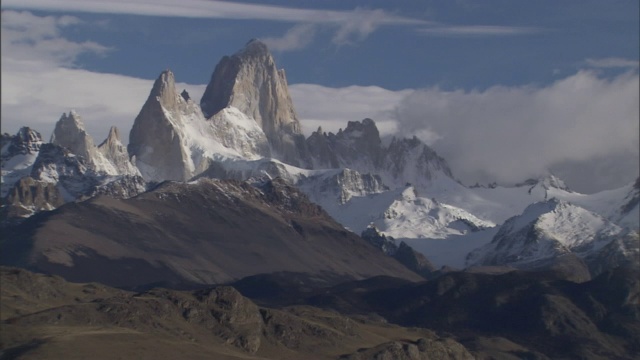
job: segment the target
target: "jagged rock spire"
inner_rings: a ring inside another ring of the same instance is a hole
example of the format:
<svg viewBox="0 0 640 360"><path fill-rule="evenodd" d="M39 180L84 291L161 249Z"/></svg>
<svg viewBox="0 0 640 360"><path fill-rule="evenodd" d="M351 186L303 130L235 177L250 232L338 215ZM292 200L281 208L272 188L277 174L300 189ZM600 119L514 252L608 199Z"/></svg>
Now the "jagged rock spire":
<svg viewBox="0 0 640 360"><path fill-rule="evenodd" d="M92 137L86 132L83 121L79 114L72 109L68 114L64 113L58 121L51 136L50 143L64 147L68 149L73 153L84 157L91 162L95 157L95 145Z"/></svg>
<svg viewBox="0 0 640 360"><path fill-rule="evenodd" d="M249 117L254 119L263 130L273 150L274 155L285 162L299 166L309 166L308 153L301 129L288 89L287 82L284 70L278 70L274 61L265 44L255 39L248 42L245 48L230 56L223 57L216 67L200 103L203 112L208 119L226 107L235 107Z"/></svg>
<svg viewBox="0 0 640 360"><path fill-rule="evenodd" d="M112 126L107 137L98 147L98 151L113 168L111 171L106 171L122 175L140 175L139 171L130 161L126 147L122 143L120 139L120 134L118 128L114 126Z"/></svg>
<svg viewBox="0 0 640 360"><path fill-rule="evenodd" d="M128 153L131 158L135 159L135 163L143 177L147 180L159 181L168 180L186 180L192 176L189 161L189 157L182 143L184 141L183 136L179 130L183 124L179 123L183 113L187 112L190 103L176 91L174 74L169 70L165 70L157 78L147 100L135 120L129 135Z"/></svg>

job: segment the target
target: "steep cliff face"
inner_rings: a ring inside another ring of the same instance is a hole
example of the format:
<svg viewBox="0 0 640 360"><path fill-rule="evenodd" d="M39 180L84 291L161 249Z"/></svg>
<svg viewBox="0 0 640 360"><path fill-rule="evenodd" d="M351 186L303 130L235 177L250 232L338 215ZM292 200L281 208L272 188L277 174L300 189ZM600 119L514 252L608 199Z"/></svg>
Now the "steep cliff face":
<svg viewBox="0 0 640 360"><path fill-rule="evenodd" d="M69 114L64 113L56 124L50 143L54 144L67 149L73 154L84 158L88 166L92 168L96 173L106 175L127 175L138 176L140 174L130 161L126 150L120 141L118 128L112 127L106 140L98 146L96 146L92 137L86 132L84 123L79 114L72 110Z"/></svg>
<svg viewBox="0 0 640 360"><path fill-rule="evenodd" d="M144 178L151 181L161 181L168 180L185 181L203 172L213 160L235 159L252 160L270 156L271 152L267 138L254 119L232 107L226 108L208 119L204 117L199 105L193 102L185 90L180 95L176 90L174 74L168 70L159 75L147 100L136 119L130 133L128 149L129 154Z"/></svg>
<svg viewBox="0 0 640 360"><path fill-rule="evenodd" d="M287 82L284 70L278 70L274 61L265 44L257 40L252 40L242 50L231 56L225 56L217 65L200 102L203 113L209 119L224 109L235 108L250 118L254 119L263 131L271 147L274 157L285 162L296 166L309 167L309 157L305 141L288 89Z"/></svg>
<svg viewBox="0 0 640 360"><path fill-rule="evenodd" d="M379 133L374 121L368 118L361 121L349 121L346 128L336 134L323 132L320 128L308 138L307 142L315 168L348 168L356 170L362 173L371 173L379 175L384 184L394 188L403 187L407 183L426 186L431 181L440 176L451 178L452 174L445 160L436 154L435 151L415 137L411 139L398 139L394 138L388 146L383 145Z"/></svg>
<svg viewBox="0 0 640 360"><path fill-rule="evenodd" d="M64 113L56 124L55 128L50 140L50 143L66 148L76 155L83 156L86 160L91 160L97 158L97 150L92 137L86 132L83 122L79 114L72 110L68 114Z"/></svg>
<svg viewBox="0 0 640 360"><path fill-rule="evenodd" d="M147 100L135 120L129 136L128 152L132 160L136 165L145 179L157 181L168 180L186 180L192 176L193 166L182 143L186 140L179 129L182 115L198 114L198 108L190 107L186 100L176 92L174 74L168 70L161 73L155 83Z"/></svg>
<svg viewBox="0 0 640 360"><path fill-rule="evenodd" d="M114 126L110 128L108 137L97 147L98 152L106 159L112 170L113 174L139 176L140 172L138 170L131 162L126 147L121 143L119 129Z"/></svg>

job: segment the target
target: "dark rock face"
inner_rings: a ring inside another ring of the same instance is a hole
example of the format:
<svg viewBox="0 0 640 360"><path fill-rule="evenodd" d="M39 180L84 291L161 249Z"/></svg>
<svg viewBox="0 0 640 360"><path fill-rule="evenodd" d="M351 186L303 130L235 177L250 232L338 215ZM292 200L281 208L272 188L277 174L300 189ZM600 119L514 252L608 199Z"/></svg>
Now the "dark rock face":
<svg viewBox="0 0 640 360"><path fill-rule="evenodd" d="M64 198L54 183L39 181L29 177L24 177L16 183L8 195L5 204L8 207L6 216L10 218L24 217L29 216L35 212L54 209L64 204Z"/></svg>
<svg viewBox="0 0 640 360"><path fill-rule="evenodd" d="M200 102L205 117L210 118L223 109L229 107L234 107L256 121L265 133L275 157L289 164L301 167L309 167L309 156L306 143L301 131L300 124L290 97L284 70L278 70L272 57L265 44L257 40L251 40L244 49L231 56L225 56L217 65Z"/></svg>
<svg viewBox="0 0 640 360"><path fill-rule="evenodd" d="M418 252L404 242L401 242L394 256L394 258L411 270L422 276L426 278L430 278L436 270L435 266L421 253Z"/></svg>
<svg viewBox="0 0 640 360"><path fill-rule="evenodd" d="M375 226L371 225L361 233L361 237L371 244L375 247L379 249L385 254L389 256L394 256L398 250L398 246L394 238L389 236L389 237L379 232Z"/></svg>
<svg viewBox="0 0 640 360"><path fill-rule="evenodd" d="M3 160L7 159L19 154L34 154L38 152L42 143L42 137L40 133L28 127L21 127L17 134L13 136L7 134L3 134L2 139L2 143L0 146L3 150L1 155ZM4 146L8 146L6 150Z"/></svg>
<svg viewBox="0 0 640 360"><path fill-rule="evenodd" d="M411 139L398 139L394 138L387 147L382 144L379 133L374 121L368 118L361 121L349 121L345 130L341 130L336 134L322 132L321 127L306 140L313 159L314 168L338 168L342 167L356 170L362 173L379 174L385 184L393 187L404 186L407 182L416 184L427 183L440 173L444 176L453 177L445 160L437 155L435 151L415 137Z"/></svg>
<svg viewBox="0 0 640 360"><path fill-rule="evenodd" d="M426 278L431 277L436 269L423 254L416 251L404 242L402 242L398 245L393 237L382 234L372 225L371 225L361 233L361 237L374 246L379 249L385 254L395 259L409 269Z"/></svg>
<svg viewBox="0 0 640 360"><path fill-rule="evenodd" d="M354 164L360 164L368 169L375 169L380 166L384 152L378 130L373 120L367 118L361 121L349 121L344 131L342 129L336 134L330 133L324 133L321 128L311 134L307 140L310 150L314 157L315 167L322 168L332 168L347 167L362 171L361 168L354 166Z"/></svg>

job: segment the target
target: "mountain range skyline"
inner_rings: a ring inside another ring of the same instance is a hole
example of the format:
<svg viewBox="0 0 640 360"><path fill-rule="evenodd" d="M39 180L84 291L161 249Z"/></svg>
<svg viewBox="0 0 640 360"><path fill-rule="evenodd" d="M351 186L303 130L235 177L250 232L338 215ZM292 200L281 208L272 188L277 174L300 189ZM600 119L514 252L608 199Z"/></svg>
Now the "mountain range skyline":
<svg viewBox="0 0 640 360"><path fill-rule="evenodd" d="M334 133L348 121L374 118L383 137L417 135L447 160L456 176L465 183L516 183L551 170L577 191L590 192L617 187L638 177L638 106L637 13L634 2L622 2L604 12L598 2L587 3L570 17L571 1L557 6L555 16L535 17L550 4L542 5L528 18L515 10L532 10L520 3L498 11L496 4L472 7L462 2L448 7L413 4L395 8L381 4L345 9L345 5L327 3L321 8L295 8L287 2L254 4L190 1L179 6L169 1L162 7L150 7L141 2L128 7L117 2L98 7L98 2L41 1L3 2L2 132L15 133L21 125L32 126L47 138L61 113L74 109L84 118L88 132L98 139L105 137L111 125L117 125L126 135L157 74L167 66L175 72L179 87L187 89L193 98L198 100L217 60L198 52L205 50L232 55L249 38L260 38L270 47L279 67L286 70L290 91L306 137L319 126ZM486 71L457 63L456 50L474 51L478 58L503 56L502 62L483 63ZM552 50L560 43L568 44L577 33L591 38L590 44L572 46L574 60L568 61ZM530 45L530 51L545 55L545 62L511 58L517 41ZM393 36L411 40L418 32L422 38L414 47L424 52L418 55L393 46ZM242 27L250 21L252 34L240 31L224 32L202 31L201 26ZM180 45L169 33L190 39ZM471 73L478 74L462 81L454 75ZM428 42L442 42L435 53ZM577 19L590 19L589 26L577 24ZM370 52L384 47L385 57ZM563 65L552 69L547 61ZM443 79L428 78L437 72ZM538 76L543 67L549 74ZM444 59L451 63L447 68L442 65Z"/></svg>

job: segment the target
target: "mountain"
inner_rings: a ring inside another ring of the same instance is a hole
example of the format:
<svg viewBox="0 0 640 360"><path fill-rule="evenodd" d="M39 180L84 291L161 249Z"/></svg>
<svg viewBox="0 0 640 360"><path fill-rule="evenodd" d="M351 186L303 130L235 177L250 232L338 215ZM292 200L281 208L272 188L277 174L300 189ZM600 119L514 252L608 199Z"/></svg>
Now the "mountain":
<svg viewBox="0 0 640 360"><path fill-rule="evenodd" d="M68 115L64 113L57 123L49 143L43 143L41 135L37 132L28 128L23 128L14 136L4 136L2 151L2 196L4 200L1 212L2 222L13 222L30 216L40 211L52 210L67 202L79 200L98 194L109 194L116 197L131 197L147 190L148 184L141 178L138 170L130 161L125 149L120 140L117 128L112 128L106 140L99 146L95 146L93 139L85 130L81 117L72 110Z"/></svg>
<svg viewBox="0 0 640 360"><path fill-rule="evenodd" d="M186 134L190 129L191 122L203 123L200 108L189 99L178 94L173 73L167 70L162 73L155 82L148 98L135 120L129 136L128 152L132 160L140 171L145 180L152 181L174 180L183 181L192 177L199 163L194 163L194 157L198 157L197 150L205 151L206 147L200 146L203 141L197 142L198 138L193 139L193 144L189 143ZM192 158L192 151L196 153Z"/></svg>
<svg viewBox="0 0 640 360"><path fill-rule="evenodd" d="M523 214L529 205L556 198L573 205L571 214L593 213L618 226L625 235L606 245L606 252L574 254L574 250L555 252L576 255L561 258L568 262L546 266L585 266L585 261L596 273L619 262L626 264L640 228L638 221L640 192L638 182L621 188L587 195L571 191L561 179L549 174L511 186L492 185L467 187L456 180L445 160L418 138L394 138L383 142L374 120L350 121L335 134L318 129L305 140L288 90L284 71L278 69L265 44L253 39L236 53L222 58L215 68L200 102L194 102L186 91L178 91L174 74L168 70L162 72L155 82L131 129L127 149L120 140L118 130L112 127L106 140L97 146L86 132L80 116L74 112L62 115L40 161L36 159L43 143L39 135L20 134L14 138L27 143L13 146L25 152L7 151L11 136L3 136L3 218L22 218L60 206L61 202L81 201L100 194L126 198L142 193L164 181L194 181L207 178L259 181L279 178L298 188L348 230L360 235L371 223L385 235L420 253L435 267L465 268L468 253L490 244L498 234L511 242L519 242L519 233L507 231L503 224L513 217ZM549 233L561 232L572 226L579 232L582 216L573 216L565 222L556 221L547 229ZM486 256L504 259L497 253L491 255Z"/></svg>
<svg viewBox="0 0 640 360"><path fill-rule="evenodd" d="M106 167L106 174L118 175L141 176L140 172L130 160L126 147L122 144L120 134L118 127L112 126L106 139L97 147L98 153L102 155L108 165Z"/></svg>
<svg viewBox="0 0 640 360"><path fill-rule="evenodd" d="M29 175L31 168L37 157L43 142L41 134L35 130L28 127L22 127L16 135L3 134L0 146L0 162L2 178L1 179L1 192L0 196L3 198L7 195L12 186L22 177Z"/></svg>
<svg viewBox="0 0 640 360"><path fill-rule="evenodd" d="M81 202L65 204L56 210L31 217L8 234L3 246L2 262L61 275L74 281L97 281L114 286L135 287L161 282L174 286L220 283L255 274L282 271L310 273L318 277L355 279L383 274L415 280L422 279L393 259L386 256L357 236L347 231L299 191L280 180L260 182L253 185L244 182L201 179L191 183L165 182L150 191L129 199L100 196Z"/></svg>
<svg viewBox="0 0 640 360"><path fill-rule="evenodd" d="M284 162L299 167L307 167L309 162L305 139L290 96L284 70L277 68L273 58L264 43L254 38L243 49L231 56L226 56L217 64L200 102L202 110L206 117L210 118L224 109L236 109L241 113L254 120L263 131L269 143L272 152L271 156Z"/></svg>
<svg viewBox="0 0 640 360"><path fill-rule="evenodd" d="M470 253L467 258L468 265L508 265L524 269L539 268L548 265L547 262L568 254L574 254L585 260L597 258L599 252L609 245L609 252L612 244L618 244L620 239L627 238L638 240L637 234L628 233L618 226L599 215L565 201L554 198L543 202L532 204L520 215L513 217L505 222L490 243ZM620 256L627 259L626 263L633 263L640 253L636 249L617 246ZM591 264L590 268L598 268L598 264ZM596 271L593 275L599 275Z"/></svg>
<svg viewBox="0 0 640 360"><path fill-rule="evenodd" d="M131 164L127 153L121 142L117 128L112 127L106 140L98 146L96 146L91 136L86 132L83 120L77 112L71 111L68 115L64 113L56 124L54 131L51 137L50 143L67 149L74 154L83 157L96 173L108 175L124 175L139 176L140 174L136 167Z"/></svg>
<svg viewBox="0 0 640 360"><path fill-rule="evenodd" d="M432 277L435 270L435 267L426 259L424 255L416 251L404 242L402 242L398 245L393 237L388 237L378 231L372 223L367 229L362 232L361 237L377 248L378 248L385 254L393 258L411 270L426 278Z"/></svg>
<svg viewBox="0 0 640 360"><path fill-rule="evenodd" d="M321 128L311 134L307 141L313 158L314 168L348 168L363 173L375 174L380 176L384 184L394 187L401 187L408 183L424 186L428 184L437 177L453 177L445 160L438 156L431 148L415 137L411 139L400 139L394 138L388 146L383 145L377 128L374 121L368 118L361 121L349 121L344 131L342 129L336 134L323 132Z"/></svg>
<svg viewBox="0 0 640 360"><path fill-rule="evenodd" d="M633 359L640 348L640 308L638 304L640 293L640 277L637 269L619 268L609 270L592 280L578 284L561 280L551 274L515 271L499 275L482 274L466 272L451 272L428 282L403 284L397 281L377 278L343 284L311 294L305 294L297 301L289 300L290 304L303 303L349 314L378 314L392 323L407 326L425 327L456 336L457 340L472 350L477 358L534 359L603 359Z"/></svg>

